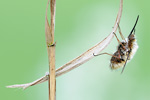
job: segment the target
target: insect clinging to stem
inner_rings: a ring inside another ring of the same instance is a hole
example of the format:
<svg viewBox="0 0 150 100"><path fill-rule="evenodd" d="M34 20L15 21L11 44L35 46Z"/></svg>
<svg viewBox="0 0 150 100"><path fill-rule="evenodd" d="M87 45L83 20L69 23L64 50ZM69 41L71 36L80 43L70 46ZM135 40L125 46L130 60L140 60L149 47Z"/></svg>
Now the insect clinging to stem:
<svg viewBox="0 0 150 100"><path fill-rule="evenodd" d="M124 37L121 31L119 24L118 23L118 28L120 35L122 39L122 41L120 41L115 33L114 34L119 44L117 48L117 50L114 54L104 53L99 54L95 55L93 52L93 56L97 56L105 54L112 56L110 61L110 65L111 69L117 69L121 67L123 67L121 72L122 74L126 65L127 61L131 60L135 54L138 48L138 46L135 36L135 28L137 24L139 17L139 15L138 15L135 23L134 26L131 31L127 38L124 38Z"/></svg>

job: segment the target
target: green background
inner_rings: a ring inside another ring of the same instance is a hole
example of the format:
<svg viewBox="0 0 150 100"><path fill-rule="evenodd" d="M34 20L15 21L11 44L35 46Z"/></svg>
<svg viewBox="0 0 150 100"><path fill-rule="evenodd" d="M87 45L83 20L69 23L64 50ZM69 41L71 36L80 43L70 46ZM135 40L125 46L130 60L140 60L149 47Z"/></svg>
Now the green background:
<svg viewBox="0 0 150 100"><path fill-rule="evenodd" d="M120 25L123 35L127 37L133 26L138 15L140 15L139 21L136 28L136 36L139 44L139 48L133 59L127 65L122 75L120 74L121 70L112 71L109 67L110 56L104 55L96 57L72 71L57 78L56 100L61 100L150 100L150 55L150 47L149 43L150 31L149 25L150 21L150 17L149 10L150 8L148 0L124 0L123 7L123 12ZM23 91L22 89L8 89L4 87L8 85L26 83L31 82L43 76L48 69L48 60L45 39L45 12L47 0L1 0L0 3L0 68L0 100L48 100L48 82L31 87ZM112 30L119 7L120 0L56 0L56 13L55 40L57 41L56 52L56 67L58 68L64 64L78 56L96 44L107 36ZM115 37L111 43L103 52L114 53L118 44ZM121 39L118 33L117 34L120 39Z"/></svg>

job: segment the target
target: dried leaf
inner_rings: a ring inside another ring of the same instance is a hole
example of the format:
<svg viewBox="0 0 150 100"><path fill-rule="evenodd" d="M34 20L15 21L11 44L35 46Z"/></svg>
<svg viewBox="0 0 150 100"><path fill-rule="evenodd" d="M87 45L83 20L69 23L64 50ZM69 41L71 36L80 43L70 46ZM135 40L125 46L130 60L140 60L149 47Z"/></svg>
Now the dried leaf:
<svg viewBox="0 0 150 100"><path fill-rule="evenodd" d="M86 62L94 57L93 54L94 52L94 54L98 54L106 48L109 44L113 38L114 37L113 32L117 32L116 31L118 27L118 23L119 25L122 13L123 5L123 0L120 0L120 6L116 20L116 21L113 28L112 32L103 40L96 45L91 48L85 52L81 55L69 62L64 65L56 70L56 77L61 76L59 75L65 74L65 73L70 71L75 68ZM48 79L49 74L46 75L39 79L31 83L16 85L6 86L9 88L16 88L20 87L22 88L26 88L30 86L31 86L47 81ZM46 35L48 34L47 30L48 32L50 29L50 27L48 23L47 16L47 10L46 13L46 33L47 31ZM49 35L48 37L50 37Z"/></svg>
<svg viewBox="0 0 150 100"><path fill-rule="evenodd" d="M51 34L51 30L48 20L47 15L48 7L50 0L48 0L47 6L46 9L45 22L45 31L46 41L47 45L50 44L51 44L50 41L52 37Z"/></svg>

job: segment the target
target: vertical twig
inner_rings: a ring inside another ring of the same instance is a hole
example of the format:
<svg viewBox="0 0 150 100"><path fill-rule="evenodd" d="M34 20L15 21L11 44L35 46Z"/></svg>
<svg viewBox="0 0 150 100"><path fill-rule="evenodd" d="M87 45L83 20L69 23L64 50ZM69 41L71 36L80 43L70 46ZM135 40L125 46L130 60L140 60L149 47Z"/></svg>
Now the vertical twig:
<svg viewBox="0 0 150 100"><path fill-rule="evenodd" d="M56 85L55 70L55 48L54 39L54 35L55 19L55 12L56 0L50 0L50 6L51 20L51 24L49 25L47 17L47 12L49 1L48 2L46 12L46 18L45 27L46 39L47 47L49 62L49 69L50 75L49 80L48 84L49 82L49 100L55 100L56 94Z"/></svg>

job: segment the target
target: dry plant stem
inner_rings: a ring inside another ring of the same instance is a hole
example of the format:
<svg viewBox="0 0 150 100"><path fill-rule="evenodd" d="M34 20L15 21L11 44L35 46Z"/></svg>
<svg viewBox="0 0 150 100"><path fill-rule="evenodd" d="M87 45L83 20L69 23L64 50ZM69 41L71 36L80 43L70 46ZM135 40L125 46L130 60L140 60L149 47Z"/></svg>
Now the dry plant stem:
<svg viewBox="0 0 150 100"><path fill-rule="evenodd" d="M49 79L48 78L49 82L48 81L49 85L49 100L55 100L56 94L56 85L55 70L55 45L53 45L54 43L54 35L55 19L55 13L56 1L54 0L50 0L50 4L51 20L51 24L49 25L47 16L47 12L49 1L49 0L48 1L47 7L46 11L45 28L46 41L48 54L49 62L49 67L50 77L48 77Z"/></svg>
<svg viewBox="0 0 150 100"><path fill-rule="evenodd" d="M49 51L48 51L50 55L49 60L49 70L50 74L49 81L49 87L50 85L49 90L50 88L49 93L49 100L55 100L56 96L56 85L55 70L55 45L48 48ZM51 31L50 29L51 33L50 35L52 36L52 37L50 41L51 45L55 44L54 43L54 34L55 20L55 13L56 1L55 0L51 0L50 6L51 10Z"/></svg>
<svg viewBox="0 0 150 100"><path fill-rule="evenodd" d="M94 57L93 54L93 52L96 56L98 54L107 47L112 40L114 36L113 32L114 33L115 33L118 27L118 25L120 22L121 17L122 13L123 5L123 0L120 0L120 6L117 16L112 32L103 40L88 50L76 58L62 66L56 70L56 77L61 76L59 75L65 74L65 73L70 71L75 68L86 62ZM45 77L47 77L46 75L41 78L43 78L42 82L36 83L37 84L44 82L48 80L49 79ZM18 84L17 86L13 85L8 87L11 88L16 88L18 86L19 88ZM50 75L51 77L51 74Z"/></svg>

